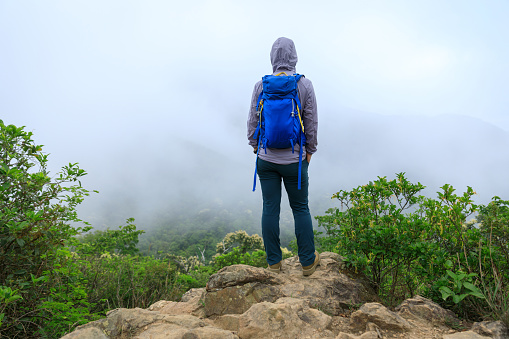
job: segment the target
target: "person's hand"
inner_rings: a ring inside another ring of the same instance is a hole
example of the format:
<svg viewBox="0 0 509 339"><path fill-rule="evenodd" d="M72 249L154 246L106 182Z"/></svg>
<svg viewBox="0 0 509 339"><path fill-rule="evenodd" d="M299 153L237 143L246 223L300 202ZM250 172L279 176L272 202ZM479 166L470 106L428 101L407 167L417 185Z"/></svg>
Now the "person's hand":
<svg viewBox="0 0 509 339"><path fill-rule="evenodd" d="M311 160L312 154L308 153L306 153L306 159L308 163L309 164Z"/></svg>

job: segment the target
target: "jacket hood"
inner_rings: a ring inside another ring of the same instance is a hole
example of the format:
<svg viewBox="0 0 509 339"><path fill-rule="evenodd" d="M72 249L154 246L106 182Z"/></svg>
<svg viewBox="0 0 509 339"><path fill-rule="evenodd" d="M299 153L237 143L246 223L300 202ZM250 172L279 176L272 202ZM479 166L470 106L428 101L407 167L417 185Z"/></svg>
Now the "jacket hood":
<svg viewBox="0 0 509 339"><path fill-rule="evenodd" d="M273 72L280 71L288 71L295 72L296 66L298 60L294 42L290 39L284 37L280 37L273 43L271 51L270 56L273 69Z"/></svg>

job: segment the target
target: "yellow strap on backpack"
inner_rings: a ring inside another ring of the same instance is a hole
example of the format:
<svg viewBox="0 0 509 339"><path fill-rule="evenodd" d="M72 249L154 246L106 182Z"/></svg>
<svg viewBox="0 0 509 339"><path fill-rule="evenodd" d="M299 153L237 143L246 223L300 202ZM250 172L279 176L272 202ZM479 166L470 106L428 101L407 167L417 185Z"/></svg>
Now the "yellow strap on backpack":
<svg viewBox="0 0 509 339"><path fill-rule="evenodd" d="M298 105L297 106L297 110L300 123L302 130L303 134L304 132L304 128L303 123L301 117L300 111Z"/></svg>

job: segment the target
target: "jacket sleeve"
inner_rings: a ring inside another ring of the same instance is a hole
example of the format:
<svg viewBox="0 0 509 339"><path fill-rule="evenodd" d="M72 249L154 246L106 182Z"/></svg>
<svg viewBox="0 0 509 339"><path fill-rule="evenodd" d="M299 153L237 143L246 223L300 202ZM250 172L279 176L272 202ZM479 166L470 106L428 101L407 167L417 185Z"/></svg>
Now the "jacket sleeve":
<svg viewBox="0 0 509 339"><path fill-rule="evenodd" d="M317 104L313 86L311 81L307 80L304 86L305 91L303 107L303 119L304 129L306 137L306 152L312 154L316 152L318 143L317 140L318 118L317 115Z"/></svg>
<svg viewBox="0 0 509 339"><path fill-rule="evenodd" d="M256 82L253 92L249 111L247 123L247 134L248 142L253 148L257 148L257 140L253 139L254 133L258 124L258 117L256 113L257 100L259 95L261 92L261 81L257 83Z"/></svg>

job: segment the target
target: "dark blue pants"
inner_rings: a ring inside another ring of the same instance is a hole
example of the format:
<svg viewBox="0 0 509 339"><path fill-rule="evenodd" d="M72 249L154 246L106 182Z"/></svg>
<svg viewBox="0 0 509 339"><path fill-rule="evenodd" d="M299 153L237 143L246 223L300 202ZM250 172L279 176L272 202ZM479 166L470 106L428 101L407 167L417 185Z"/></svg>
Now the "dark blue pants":
<svg viewBox="0 0 509 339"><path fill-rule="evenodd" d="M298 251L298 255L302 266L308 266L314 263L315 255L314 238L312 221L308 205L308 163L306 159L302 159L301 190L298 190L298 169L299 163L295 163L287 165L281 165L262 160L258 158L257 163L257 171L262 191L263 202L262 225L262 235L269 265L276 264L282 260L282 253L280 247L280 230L279 225L281 194L281 181L283 181L293 213L295 225L295 234L297 239Z"/></svg>

